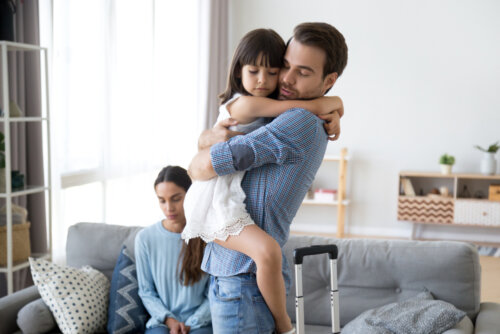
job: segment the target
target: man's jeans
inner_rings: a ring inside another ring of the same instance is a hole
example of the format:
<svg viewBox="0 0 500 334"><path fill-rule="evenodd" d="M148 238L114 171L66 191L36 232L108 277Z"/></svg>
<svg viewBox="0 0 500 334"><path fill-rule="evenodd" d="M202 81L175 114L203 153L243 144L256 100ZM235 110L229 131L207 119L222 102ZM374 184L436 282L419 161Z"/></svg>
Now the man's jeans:
<svg viewBox="0 0 500 334"><path fill-rule="evenodd" d="M273 333L275 325L272 315L257 287L256 278L254 274L245 274L229 277L217 277L211 276L210 285L209 297L212 320L213 332L219 334L235 334L239 333L252 334L269 334Z"/></svg>

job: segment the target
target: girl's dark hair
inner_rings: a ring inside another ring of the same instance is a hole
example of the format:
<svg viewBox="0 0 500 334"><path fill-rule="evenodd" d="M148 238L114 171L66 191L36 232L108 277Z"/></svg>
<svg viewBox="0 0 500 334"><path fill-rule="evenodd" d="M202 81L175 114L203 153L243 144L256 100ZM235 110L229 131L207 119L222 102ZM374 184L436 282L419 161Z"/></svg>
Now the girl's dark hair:
<svg viewBox="0 0 500 334"><path fill-rule="evenodd" d="M273 29L257 29L249 32L241 39L235 51L230 68L228 77L226 90L219 95L222 104L228 101L236 92L244 95L249 95L243 87L241 77L242 69L244 65L251 65L273 67L282 67L284 54L286 48L283 40ZM258 56L262 54L261 63L257 64ZM277 90L270 95L270 97L276 97Z"/></svg>
<svg viewBox="0 0 500 334"><path fill-rule="evenodd" d="M205 273L201 269L201 264L206 243L201 238L192 238L188 244L182 242L183 246L179 257L178 268L180 265L180 280L185 286L192 285L199 281ZM183 189L187 192L192 183L192 182L185 169L178 166L167 166L162 169L158 175L154 183L155 188L159 183L168 182L172 182Z"/></svg>

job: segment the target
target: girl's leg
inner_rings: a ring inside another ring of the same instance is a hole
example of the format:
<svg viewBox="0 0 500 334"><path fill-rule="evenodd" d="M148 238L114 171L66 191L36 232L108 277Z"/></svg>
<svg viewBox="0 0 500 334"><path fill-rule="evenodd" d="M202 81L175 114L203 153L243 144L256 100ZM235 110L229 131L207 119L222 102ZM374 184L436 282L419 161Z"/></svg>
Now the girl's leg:
<svg viewBox="0 0 500 334"><path fill-rule="evenodd" d="M240 234L236 236L231 236L225 241L215 240L216 243L230 249L243 253L253 259L257 267L257 271L256 278L258 287L275 320L277 332L282 333L292 329L291 321L286 311L286 299L285 286L282 271L282 257L281 248L274 238L269 235L258 226L254 224L244 227Z"/></svg>

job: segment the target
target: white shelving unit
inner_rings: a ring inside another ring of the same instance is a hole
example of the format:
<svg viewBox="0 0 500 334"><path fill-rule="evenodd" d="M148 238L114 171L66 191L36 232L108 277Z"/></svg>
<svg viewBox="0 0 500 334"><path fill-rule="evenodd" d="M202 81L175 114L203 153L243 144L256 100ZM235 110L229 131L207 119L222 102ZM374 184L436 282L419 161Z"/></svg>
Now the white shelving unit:
<svg viewBox="0 0 500 334"><path fill-rule="evenodd" d="M0 193L0 198L5 199L6 211L6 229L7 265L4 267L0 267L0 273L5 273L7 280L7 294L13 293L13 273L24 268L29 267L29 261L24 261L17 263L13 263L13 235L12 202L13 198L41 193L46 193L47 209L46 213L47 239L48 250L42 253L32 253L31 257L38 257L50 259L52 247L51 228L51 204L50 153L49 108L48 79L48 59L47 48L26 44L4 41L0 41L1 62L2 74L0 85L2 92L1 108L4 112L0 119L0 123L5 136L5 181L6 185L5 193ZM9 107L8 64L8 52L39 52L43 61L41 64L41 84L44 89L41 94L45 93L45 99L42 98L42 117L11 117ZM46 140L41 139L45 146L42 146L42 150L46 153L45 162L45 166L44 184L40 185L28 185L20 190L12 190L11 181L12 162L11 161L12 153L10 129L12 123L27 123L30 122L36 122L41 123L44 128L46 135Z"/></svg>
<svg viewBox="0 0 500 334"><path fill-rule="evenodd" d="M323 163L328 162L336 162L339 164L338 171L339 169L338 177L338 183L337 200L333 201L329 201L309 199L306 198L302 203L304 205L309 205L328 206L337 207L337 213L336 226L337 224L336 234L338 238L342 238L344 236L345 220L345 213L346 207L350 204L350 200L346 198L346 184L347 162L350 159L347 155L347 148L342 148L339 156L327 155L323 158Z"/></svg>

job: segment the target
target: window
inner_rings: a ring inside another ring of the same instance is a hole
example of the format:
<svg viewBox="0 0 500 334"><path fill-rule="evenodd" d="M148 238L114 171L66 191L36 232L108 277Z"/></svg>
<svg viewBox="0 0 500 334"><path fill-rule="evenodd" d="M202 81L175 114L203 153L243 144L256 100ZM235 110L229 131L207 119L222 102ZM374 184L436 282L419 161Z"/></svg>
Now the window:
<svg viewBox="0 0 500 334"><path fill-rule="evenodd" d="M201 128L197 122L197 109L196 90L199 70L198 63L199 1L183 1L172 3L168 1L90 0L86 1L41 2L41 43L51 49L51 121L53 154L52 173L57 182L55 193L56 210L54 217L54 254L64 253L64 246L57 240L64 240L68 226L81 221L129 225L150 225L162 216L152 187L155 177L162 167L169 164L187 166L196 149L197 138Z"/></svg>

